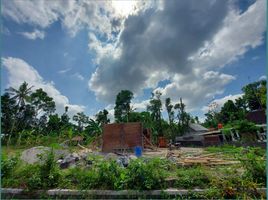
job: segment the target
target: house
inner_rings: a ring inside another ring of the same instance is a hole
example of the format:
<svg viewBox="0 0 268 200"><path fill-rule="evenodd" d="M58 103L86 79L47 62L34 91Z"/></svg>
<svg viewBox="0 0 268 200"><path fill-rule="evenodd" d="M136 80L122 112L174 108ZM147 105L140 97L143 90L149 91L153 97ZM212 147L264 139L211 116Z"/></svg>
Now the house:
<svg viewBox="0 0 268 200"><path fill-rule="evenodd" d="M257 124L266 124L266 114L264 110L255 110L250 112L249 112L246 117L247 120L253 122Z"/></svg>
<svg viewBox="0 0 268 200"><path fill-rule="evenodd" d="M208 129L199 124L195 123L190 123L189 126L188 131L184 134L187 135L194 135L202 133L208 132Z"/></svg>
<svg viewBox="0 0 268 200"><path fill-rule="evenodd" d="M121 123L105 124L103 128L103 138L102 151L105 152L127 151L131 150L133 151L136 146L139 146L143 148L147 146L147 145L151 143L151 134L150 130L142 128L142 123L138 122L132 122L130 123Z"/></svg>
<svg viewBox="0 0 268 200"><path fill-rule="evenodd" d="M189 126L188 130L183 136L177 137L175 139L176 143L182 143L180 144L185 146L189 145L193 145L202 146L204 145L204 138L201 134L208 132L208 129L199 124L194 123L190 123Z"/></svg>

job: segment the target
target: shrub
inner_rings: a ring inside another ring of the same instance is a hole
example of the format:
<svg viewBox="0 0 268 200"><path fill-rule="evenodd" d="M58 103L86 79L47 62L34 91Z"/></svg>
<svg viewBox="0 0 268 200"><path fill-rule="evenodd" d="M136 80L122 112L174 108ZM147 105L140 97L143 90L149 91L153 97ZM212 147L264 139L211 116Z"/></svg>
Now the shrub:
<svg viewBox="0 0 268 200"><path fill-rule="evenodd" d="M4 178L8 178L13 172L18 163L18 157L12 156L14 157L9 158L5 155L2 154L1 165L1 177Z"/></svg>
<svg viewBox="0 0 268 200"><path fill-rule="evenodd" d="M56 162L55 161L55 157L53 151L54 150L51 150L48 155L46 159L45 160L44 164L40 165L40 176L42 183L43 181L43 186L47 188L55 187L58 185L60 177L60 173L59 168Z"/></svg>
<svg viewBox="0 0 268 200"><path fill-rule="evenodd" d="M166 175L162 166L161 168L161 162L163 162L159 159L153 159L146 162L146 160L141 159L137 159L135 160L131 160L131 161L126 169L126 173L122 175L121 173L121 181L126 189L131 189L146 190L163 188L164 186L164 180L166 176Z"/></svg>
<svg viewBox="0 0 268 200"><path fill-rule="evenodd" d="M53 151L50 151L48 155L45 159L43 164L37 164L27 165L23 167L17 172L17 176L20 180L21 182L24 186L25 187L30 190L37 189L41 189L52 188L57 187L60 181L61 176L60 171L54 159L54 155Z"/></svg>
<svg viewBox="0 0 268 200"><path fill-rule="evenodd" d="M261 184L265 185L266 181L266 164L264 159L260 156L258 155L262 155L261 151L259 151L256 149L249 149L248 153L246 153L244 157L239 159L241 162L245 170L244 177L249 179L257 183L261 183Z"/></svg>
<svg viewBox="0 0 268 200"><path fill-rule="evenodd" d="M247 179L245 179L240 175L238 174L236 170L228 170L227 174L223 177L214 177L214 178L211 185L220 190L221 195L220 196L225 199L246 199L257 198L257 199L261 197L261 194L257 192L257 184Z"/></svg>
<svg viewBox="0 0 268 200"><path fill-rule="evenodd" d="M177 171L177 175L178 179L176 182L176 186L180 188L192 188L196 187L203 188L207 187L207 186L210 182L210 178L208 174L202 168L197 166L198 167L186 168L179 168Z"/></svg>
<svg viewBox="0 0 268 200"><path fill-rule="evenodd" d="M88 169L84 169L78 168L70 169L67 175L66 174L66 178L68 178L72 184L78 184L79 189L116 189L119 187L118 182L119 177L120 179L120 175L124 169L121 169L114 160L110 161L101 161L98 163L93 165L92 168Z"/></svg>

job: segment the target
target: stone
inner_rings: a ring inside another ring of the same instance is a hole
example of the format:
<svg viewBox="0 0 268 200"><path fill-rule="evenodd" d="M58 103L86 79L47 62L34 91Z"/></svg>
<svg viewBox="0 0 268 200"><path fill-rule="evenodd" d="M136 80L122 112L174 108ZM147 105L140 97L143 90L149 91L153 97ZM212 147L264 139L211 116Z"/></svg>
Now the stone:
<svg viewBox="0 0 268 200"><path fill-rule="evenodd" d="M104 158L107 160L111 160L112 159L113 160L114 158L114 160L118 158L118 156L114 153L108 153L107 156L106 154Z"/></svg>
<svg viewBox="0 0 268 200"><path fill-rule="evenodd" d="M122 167L127 167L129 163L130 160L129 157L125 156L122 156L118 158L116 162L119 164L117 165L120 165Z"/></svg>
<svg viewBox="0 0 268 200"><path fill-rule="evenodd" d="M138 157L134 155L130 155L129 158L131 160L136 160L137 158Z"/></svg>
<svg viewBox="0 0 268 200"><path fill-rule="evenodd" d="M51 148L42 146L36 146L38 147L34 147L23 151L20 158L25 162L29 164L33 164L39 162L41 162L40 155L44 155L48 153L49 152Z"/></svg>

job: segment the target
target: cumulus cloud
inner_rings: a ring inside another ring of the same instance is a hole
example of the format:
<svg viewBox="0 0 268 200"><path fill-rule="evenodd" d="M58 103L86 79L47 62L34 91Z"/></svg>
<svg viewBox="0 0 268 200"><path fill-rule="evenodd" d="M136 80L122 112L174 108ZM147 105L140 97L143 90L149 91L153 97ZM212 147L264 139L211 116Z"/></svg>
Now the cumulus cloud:
<svg viewBox="0 0 268 200"><path fill-rule="evenodd" d="M111 39L113 35L111 34L116 30L118 26L121 26L121 21L119 16L115 15L115 11L110 1L91 1L83 0L79 1L73 0L64 0L50 1L48 2L44 0L33 1L27 0L22 1L12 0L2 0L2 15L7 18L9 18L18 23L24 23L42 28L46 28L56 21L60 21L63 27L73 36L81 29L86 28L96 33L100 34L108 39ZM114 21L118 21L118 24L114 23Z"/></svg>
<svg viewBox="0 0 268 200"><path fill-rule="evenodd" d="M61 0L48 2L43 0L35 1L2 0L3 11L2 15L19 23L26 23L41 28L46 28L56 21L60 21L63 27L73 36L80 30L86 28L89 32L89 49L95 52L95 58L96 70L91 76L88 83L89 87L95 94L97 99L109 103L113 102L117 93L123 89L131 90L137 96L141 95L145 88L160 90L163 94L162 98L170 97L176 102L181 96L188 107L193 110L199 107L216 95L224 93L224 87L237 77L218 71L228 64L235 61L245 54L250 49L255 48L264 42L264 34L266 27L266 9L265 0L258 0L251 4L243 13L232 1L212 0L197 1L193 0L169 1L136 1L136 9L129 15L123 15L118 14L110 1L89 1ZM159 87L159 81L167 80L169 84ZM144 107L143 102L137 102L138 106Z"/></svg>
<svg viewBox="0 0 268 200"><path fill-rule="evenodd" d="M69 113L71 116L77 113L85 110L85 106L79 105L71 104L66 96L62 95L60 91L56 89L56 88L53 82L49 82L45 81L35 69L26 62L23 60L19 58L8 57L2 59L3 65L7 70L9 75L8 78L8 87L10 86L16 88L17 88L25 81L30 85L35 87L32 89L36 89L41 88L45 91L46 91L49 96L53 97L54 100L56 104L57 112L60 114L64 112L65 105L69 107Z"/></svg>
<svg viewBox="0 0 268 200"><path fill-rule="evenodd" d="M45 37L45 33L46 32L42 31L36 29L32 32L22 32L18 33L20 34L26 38L32 40L39 39L37 38L41 39L44 39Z"/></svg>
<svg viewBox="0 0 268 200"><path fill-rule="evenodd" d="M152 8L146 9L128 17L124 22L124 27L120 33L120 37L112 46L99 40L95 40L93 45L90 47L98 52L97 56L98 64L96 70L92 75L89 82L90 89L95 92L97 99L109 102L113 101L117 93L123 89L128 89L132 91L136 94L141 94L143 89L148 88L159 90L163 93L163 98L170 97L176 101L181 97L191 110L196 109L216 95L223 93L226 85L236 78L234 75L227 74L217 71L222 67L236 60L251 48L254 48L263 43L263 35L265 31L265 15L266 9L264 0L259 0L254 3L246 10L242 12L229 1L204 1L200 2L192 1L163 1L160 8ZM156 88L160 81L167 80L171 82L163 87Z"/></svg>
<svg viewBox="0 0 268 200"><path fill-rule="evenodd" d="M124 28L120 34L118 45L121 51L120 56L115 58L112 54L106 54L100 58L99 66L91 77L89 84L90 88L94 91L98 99L109 101L122 89L128 89L138 94L145 87L153 87L162 79L164 74L174 73L183 74L191 74L193 70L186 58L203 45L204 41L208 40L219 28L227 11L227 1L205 1L192 3L194 1L165 1L161 10L157 9L148 9L135 15L129 16L125 21Z"/></svg>
<svg viewBox="0 0 268 200"><path fill-rule="evenodd" d="M224 21L223 27L214 36L212 40L205 43L205 44L192 58L196 64L194 65L200 65L207 68L214 67L223 66L234 61L238 59L246 53L250 48L254 48L258 46L264 42L264 35L266 28L266 0L258 0L249 7L246 11L242 13L238 8L231 8L230 11Z"/></svg>
<svg viewBox="0 0 268 200"><path fill-rule="evenodd" d="M187 77L174 77L171 83L162 88L161 87L156 89L162 93L162 99L169 97L173 100L173 103L178 103L179 98L181 97L186 105L187 111L192 111L196 110L202 106L207 100L213 98L215 95L224 93L224 86L236 78L233 76L213 71L208 71L201 76L197 76L191 75ZM192 81L185 81L189 79Z"/></svg>
<svg viewBox="0 0 268 200"><path fill-rule="evenodd" d="M219 109L220 111L220 109L224 104L226 102L229 100L235 101L237 99L243 96L243 94L237 94L233 95L228 95L222 98L213 100L214 101L210 102L210 104L212 103L216 103L218 111ZM203 106L202 109L203 112L206 113L209 111L209 106Z"/></svg>

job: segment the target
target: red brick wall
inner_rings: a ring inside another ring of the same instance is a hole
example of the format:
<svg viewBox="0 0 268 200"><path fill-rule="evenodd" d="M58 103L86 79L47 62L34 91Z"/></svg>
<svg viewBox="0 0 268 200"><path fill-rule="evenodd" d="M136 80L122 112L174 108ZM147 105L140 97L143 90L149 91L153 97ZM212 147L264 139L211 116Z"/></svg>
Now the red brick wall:
<svg viewBox="0 0 268 200"><path fill-rule="evenodd" d="M127 149L131 149L135 147L136 146L143 146L142 133L142 127L141 123L135 123L122 123L108 124L104 125L103 130L103 140L102 151L105 152L112 152L116 149L126 148Z"/></svg>

